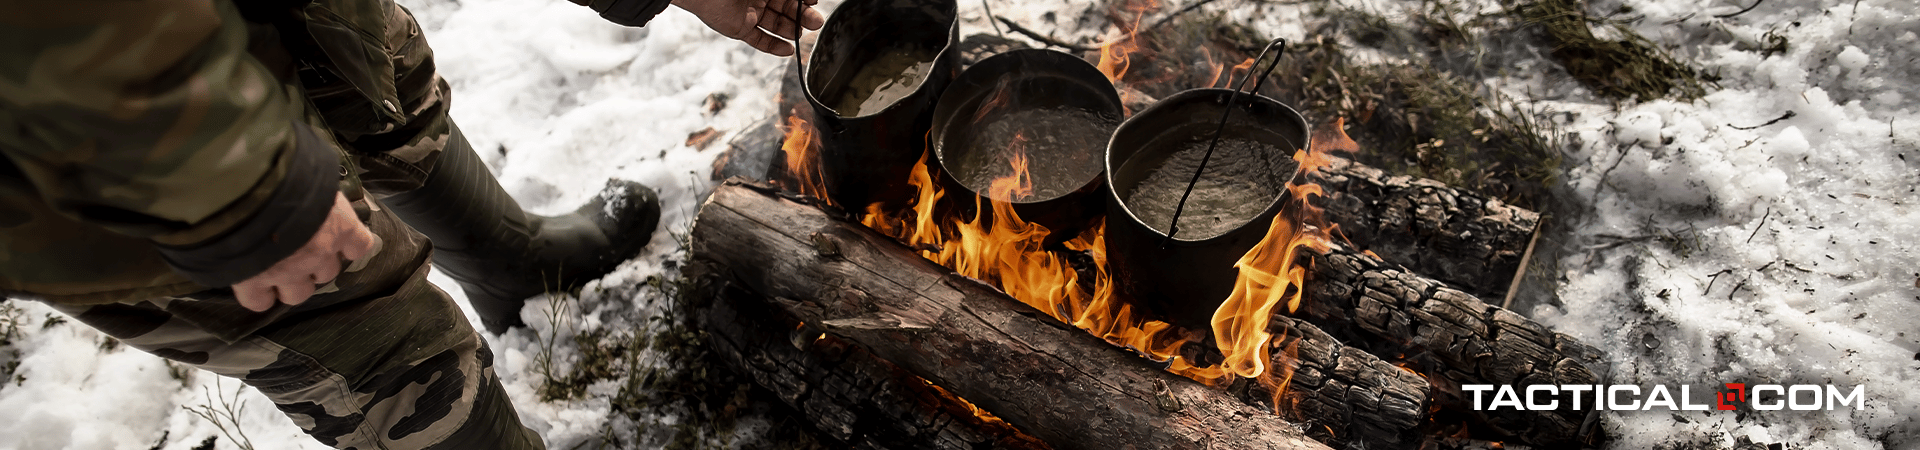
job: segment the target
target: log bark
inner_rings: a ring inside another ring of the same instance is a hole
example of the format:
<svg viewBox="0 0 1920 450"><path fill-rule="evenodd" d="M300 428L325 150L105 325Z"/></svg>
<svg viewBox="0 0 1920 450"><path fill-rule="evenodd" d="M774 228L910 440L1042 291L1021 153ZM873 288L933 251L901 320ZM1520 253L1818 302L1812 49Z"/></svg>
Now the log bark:
<svg viewBox="0 0 1920 450"><path fill-rule="evenodd" d="M736 182L720 187L702 209L692 234L692 259L769 302L737 308L774 308L807 325L801 337L818 331L892 363L992 413L1030 435L1061 449L1314 449L1325 448L1277 416L1245 404L1224 391L1207 387L1161 370L1153 364L1077 329L1069 328L975 280L954 275L886 237L814 209Z"/></svg>
<svg viewBox="0 0 1920 450"><path fill-rule="evenodd" d="M1292 368L1284 394L1276 399L1271 387L1251 383L1242 398L1249 403L1270 406L1278 404L1278 410L1284 417L1301 424L1309 436L1335 447L1355 449L1413 448L1422 442L1421 427L1428 417L1430 387L1426 379L1408 370L1396 367L1365 351L1342 344L1313 324L1295 318L1275 314L1267 329L1275 336L1271 366Z"/></svg>
<svg viewBox="0 0 1920 450"><path fill-rule="evenodd" d="M1566 335L1550 331L1538 323L1441 282L1405 271L1367 255L1336 249L1323 255L1309 255L1312 271L1306 283L1307 296L1298 315L1357 346L1365 347L1376 354L1401 354L1435 380L1434 398L1441 406L1475 415L1480 425L1527 442L1548 447L1570 446L1592 438L1591 414L1586 411L1476 411L1457 388L1461 384L1512 385L1522 389L1527 385L1597 384L1604 377L1606 369L1604 354ZM1571 398L1560 398L1561 404L1570 404Z"/></svg>
<svg viewBox="0 0 1920 450"><path fill-rule="evenodd" d="M712 267L696 264L686 271L695 282L696 318L710 347L729 365L768 389L822 433L841 442L848 449L890 449L975 450L979 449L1042 450L1048 446L1000 421L977 416L967 404L897 366L843 340L811 331L782 309L766 307L766 299L716 274Z"/></svg>
<svg viewBox="0 0 1920 450"><path fill-rule="evenodd" d="M1403 266L1413 273L1426 274L1476 296L1491 299L1503 299L1517 273L1540 218L1537 213L1470 192L1452 188L1434 180L1390 175L1379 169L1338 158L1320 174L1328 196L1323 206L1328 219L1336 224L1357 249L1370 250L1389 263Z"/></svg>

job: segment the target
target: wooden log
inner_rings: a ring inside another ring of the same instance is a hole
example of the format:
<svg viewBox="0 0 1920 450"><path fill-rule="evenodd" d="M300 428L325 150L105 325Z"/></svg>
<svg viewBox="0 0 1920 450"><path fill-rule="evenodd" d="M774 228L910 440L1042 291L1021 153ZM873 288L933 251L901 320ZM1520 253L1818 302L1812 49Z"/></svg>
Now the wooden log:
<svg viewBox="0 0 1920 450"><path fill-rule="evenodd" d="M1271 407L1276 403L1283 416L1301 424L1309 436L1333 446L1354 449L1413 448L1421 442L1420 427L1427 419L1430 389L1427 379L1412 372L1392 365L1365 351L1344 345L1311 323L1277 314L1268 326L1274 337L1272 367L1289 367L1292 371L1283 396L1275 398L1271 387L1256 383L1250 384L1242 397L1247 402Z"/></svg>
<svg viewBox="0 0 1920 450"><path fill-rule="evenodd" d="M961 450L989 449L1038 450L1050 447L1000 421L979 416L965 403L895 365L845 341L809 329L779 308L767 308L763 298L719 276L704 264L695 264L686 271L695 282L696 318L711 349L729 365L771 391L817 429L849 448Z"/></svg>
<svg viewBox="0 0 1920 450"><path fill-rule="evenodd" d="M1461 384L1525 385L1548 384L1559 385L1600 383L1606 371L1604 354L1566 335L1550 331L1538 323L1441 282L1402 270L1370 256L1337 249L1326 254L1309 255L1312 270L1306 282L1306 298L1298 315L1344 339L1348 344L1364 347L1377 354L1401 354L1435 379L1434 399L1440 406L1468 413L1493 431L1546 447L1564 447L1594 438L1589 411L1475 411L1457 388ZM1561 404L1570 404L1571 398L1560 398Z"/></svg>
<svg viewBox="0 0 1920 450"><path fill-rule="evenodd" d="M1069 328L992 288L931 263L890 239L812 208L735 182L720 187L703 207L692 234L692 258L770 302L750 307L779 309L820 332L849 343L972 402L1032 436L1060 449L1326 449L1277 416L1245 404L1227 393L1163 371L1151 363L1077 329Z"/></svg>
<svg viewBox="0 0 1920 450"><path fill-rule="evenodd" d="M1389 263L1400 265L1415 273L1425 274L1481 298L1503 299L1523 261L1523 257L1541 218L1537 213L1473 193L1453 188L1434 180L1387 174L1382 170L1338 158L1320 174L1328 196L1323 204L1327 218L1335 223L1356 248L1373 252Z"/></svg>

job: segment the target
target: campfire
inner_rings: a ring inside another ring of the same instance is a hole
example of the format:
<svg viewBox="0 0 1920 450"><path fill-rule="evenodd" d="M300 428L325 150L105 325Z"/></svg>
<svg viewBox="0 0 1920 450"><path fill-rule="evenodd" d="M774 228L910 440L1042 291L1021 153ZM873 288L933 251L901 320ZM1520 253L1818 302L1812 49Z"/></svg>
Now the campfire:
<svg viewBox="0 0 1920 450"><path fill-rule="evenodd" d="M1322 123L1291 153L1292 169L1276 214L1241 226L1264 234L1236 259L1230 294L1195 302L1213 306L1203 324L1171 319L1131 296L1109 246L1113 215L1067 226L1034 219L1029 201L1044 200L1039 164L1058 164L1057 158L1035 157L1043 129L1017 131L997 150L1003 155L984 189L970 189L942 167L940 118L901 178L881 183L898 189L840 197L829 155L847 126L824 127L822 111L789 102L773 181L795 203L746 184L723 188L703 211L694 237L696 257L713 266L723 304L707 324L745 336L724 341L764 386L796 390L795 407L821 411L821 427L847 443L928 433L918 425L880 426L890 432L858 432L858 410L891 408L845 390L824 401L833 383L893 386L934 400L980 442L1019 448L1062 446L1102 448L1086 437L1111 434L1122 441L1166 433L1168 449L1218 438L1229 430L1260 446L1310 445L1304 437L1340 447L1414 447L1423 442L1457 442L1472 429L1488 437L1559 446L1583 435L1580 417L1545 414L1458 411L1460 383L1593 379L1598 352L1480 300L1478 296L1406 270L1434 266L1431 257L1390 262L1362 245L1377 241L1389 258L1410 252L1381 233L1431 233L1463 221L1499 241L1475 242L1490 254L1515 253L1511 235L1530 233L1538 215L1420 180L1396 179L1329 153L1359 151L1339 119ZM1131 18L1089 63L1118 88L1122 105L1142 103L1142 88L1182 77L1127 78L1149 50L1140 42L1138 21L1158 5L1134 3L1120 11ZM1139 363L1059 352L1107 354L1047 330L1045 322L1064 324L1130 352ZM793 322L793 349L765 348L739 320ZM756 356L861 368L862 381L752 362ZM1202 77L1228 87L1258 76L1255 57L1235 64L1213 63ZM1011 396L1021 392L1079 393L1056 401L1109 403L1033 411ZM1074 372L1119 371L1143 385L1090 388L1112 380L1038 381ZM1248 406L1307 427L1218 422ZM1167 430L1097 431L1070 422L1074 410L1103 422L1138 423ZM961 120L977 125L1008 101L1004 78L997 93ZM1394 216L1394 202L1417 208L1444 202L1438 216ZM1035 344L1066 366L1053 369L1018 354ZM1045 317L1015 320L1019 310L991 304L1001 293ZM801 260L767 261L782 244L808 248ZM992 289L935 280L939 269L984 283ZM1129 399L1151 398L1159 413L1126 410ZM746 313L757 298L782 313ZM1164 370L1196 383L1158 378L1141 368ZM860 269L813 268L821 258ZM773 241L742 244L740 235L766 236ZM979 363L984 375L965 374L968 363ZM828 384L810 388L787 377ZM1360 228L1351 241L1341 227ZM918 269L912 259L941 267ZM890 243L860 237L873 232ZM954 307L967 312L957 324Z"/></svg>

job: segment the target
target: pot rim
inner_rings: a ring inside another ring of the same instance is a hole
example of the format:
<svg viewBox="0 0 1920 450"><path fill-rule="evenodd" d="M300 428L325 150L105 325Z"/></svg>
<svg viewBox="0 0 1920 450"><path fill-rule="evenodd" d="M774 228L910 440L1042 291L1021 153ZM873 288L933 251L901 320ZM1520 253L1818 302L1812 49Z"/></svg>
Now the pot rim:
<svg viewBox="0 0 1920 450"><path fill-rule="evenodd" d="M1052 59L1048 76L1060 76L1076 81L1100 81L1089 85L1094 90L1093 94L1109 102L1113 108L1109 111L1092 111L1098 115L1120 117L1126 114L1117 90L1099 69L1083 59L1064 52L1048 49L1028 49L1012 50L991 56L967 68L952 80L936 102L932 128L929 132L928 143L934 154L934 159L953 182L976 196L992 199L987 193L977 191L963 183L947 169L949 165L944 137L961 103L983 94L993 94L993 89L978 90L964 84L972 77L992 81L1008 75L1004 72L987 72L1000 69L1012 61L1034 58ZM1100 173L1096 173L1070 191L1048 198L1035 197L1024 200L996 200L1018 205L1040 204L1085 194L1090 189L1105 182L1105 147L1095 150L1102 160Z"/></svg>
<svg viewBox="0 0 1920 450"><path fill-rule="evenodd" d="M1141 126L1138 121L1143 117L1153 117L1186 102L1203 101L1214 98L1230 98L1236 90L1217 88L1197 88L1183 91L1159 100L1123 121L1110 136L1104 161L1105 165L1103 175L1110 201L1136 225L1143 227L1155 237L1172 245L1183 246L1205 246L1232 238L1235 233L1229 232L1201 239L1169 238L1166 233L1142 220L1120 195L1113 179L1115 172L1113 151L1122 132L1133 126ZM1241 92L1242 98L1258 103L1267 103L1278 107L1285 117L1293 119L1306 134L1299 150L1311 149L1311 129L1304 116L1287 104L1256 93ZM1290 191L1283 189L1257 217L1278 217L1278 212L1292 196ZM1253 225L1253 220L1240 226Z"/></svg>
<svg viewBox="0 0 1920 450"><path fill-rule="evenodd" d="M811 61L816 60L823 43L830 37L838 35L828 33L836 30L834 26L837 18L843 17L838 13L850 7L867 7L900 0L849 0L837 6L823 25L804 59L796 58L796 64L799 64L801 87L803 94L812 104L832 112L837 117L843 119L867 118L891 112L902 103L897 101L883 108L856 116L841 116L838 111L820 100L814 92L811 73L812 67ZM946 20L948 31L945 41L934 54L931 61L937 62L947 57L949 52L957 51L957 34L959 22L957 1L932 0L927 3L937 2L949 16ZM915 92L924 88L928 77L922 77L914 87ZM862 40L869 36L861 35ZM866 30L870 33L874 30Z"/></svg>

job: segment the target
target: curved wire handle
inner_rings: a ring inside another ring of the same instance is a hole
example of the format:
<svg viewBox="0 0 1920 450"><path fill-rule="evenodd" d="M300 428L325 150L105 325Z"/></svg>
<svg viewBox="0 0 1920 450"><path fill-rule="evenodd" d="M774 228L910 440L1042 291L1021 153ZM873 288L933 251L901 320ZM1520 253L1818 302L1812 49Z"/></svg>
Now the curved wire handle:
<svg viewBox="0 0 1920 450"><path fill-rule="evenodd" d="M1255 95L1268 76L1277 66L1280 59L1284 54L1287 42L1284 38L1276 38L1267 45L1255 59L1250 69L1257 69L1259 61L1277 47L1279 50L1264 71L1257 71L1259 76L1253 76L1254 72L1249 72L1249 77L1242 82L1239 88L1233 89L1224 108L1223 114L1206 151L1197 169L1176 206L1165 237L1160 247L1165 249L1179 232L1178 224L1186 203L1207 165L1222 136L1231 114L1248 81L1258 79L1252 90L1245 92Z"/></svg>

